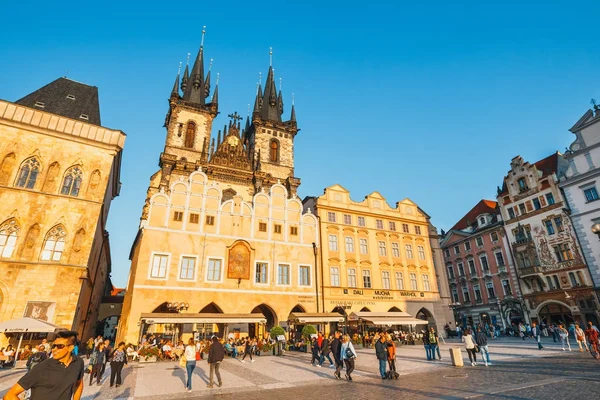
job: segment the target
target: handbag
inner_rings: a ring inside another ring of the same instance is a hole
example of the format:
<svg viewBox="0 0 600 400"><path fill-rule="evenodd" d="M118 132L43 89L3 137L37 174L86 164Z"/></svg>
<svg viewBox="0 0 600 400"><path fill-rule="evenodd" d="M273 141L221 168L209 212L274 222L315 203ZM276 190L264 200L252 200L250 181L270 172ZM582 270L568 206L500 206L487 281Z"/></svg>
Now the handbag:
<svg viewBox="0 0 600 400"><path fill-rule="evenodd" d="M185 355L182 355L179 360L179 365L181 368L185 368L186 366L187 360Z"/></svg>
<svg viewBox="0 0 600 400"><path fill-rule="evenodd" d="M355 358L355 354L353 353L351 348L348 346L346 349L346 357L347 359L351 359Z"/></svg>
<svg viewBox="0 0 600 400"><path fill-rule="evenodd" d="M474 349L475 353L480 353L480 347L477 345L475 345Z"/></svg>
<svg viewBox="0 0 600 400"><path fill-rule="evenodd" d="M201 360L201 356L200 352L196 352L195 357L196 361L197 361Z"/></svg>

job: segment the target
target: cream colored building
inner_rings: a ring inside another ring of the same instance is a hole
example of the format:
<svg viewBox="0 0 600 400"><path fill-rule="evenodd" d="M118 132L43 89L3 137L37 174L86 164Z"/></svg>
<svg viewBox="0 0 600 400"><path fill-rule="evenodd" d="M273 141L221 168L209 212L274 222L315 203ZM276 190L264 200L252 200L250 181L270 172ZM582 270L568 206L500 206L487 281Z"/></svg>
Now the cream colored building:
<svg viewBox="0 0 600 400"><path fill-rule="evenodd" d="M361 202L353 202L348 191L340 185L334 185L327 188L322 196L304 198L305 211L315 212L320 220L322 279L322 311L344 313L352 319L360 317L357 325L350 327L361 329L361 322L381 328L398 325L402 320L400 311L435 325L441 330L447 321L448 307L443 307L438 287L431 243L429 217L414 203L408 199L398 202L393 209L378 192L371 193ZM414 325L414 318L407 318L406 329ZM448 296L444 300L446 304Z"/></svg>
<svg viewBox="0 0 600 400"><path fill-rule="evenodd" d="M203 67L203 51L201 47L190 73L187 67L181 78L177 75L170 99L170 106L166 121L166 143L160 158L160 170L152 176L138 234L131 250L131 269L118 336L120 340L136 343L143 333L157 333L165 337L188 337L195 333L200 336L211 333L259 336L276 324L285 326L291 312L315 312L317 289L314 248L319 244L318 220L314 214L302 212L302 202L295 196L300 179L294 177L293 142L298 131L293 105L289 122L282 122L283 97L276 92L273 69L269 68L265 91L258 87L252 119L241 129L238 113L230 114L230 123L214 137L210 134L218 108L218 86L213 92L211 100L207 100L210 90L210 71L205 77Z"/></svg>
<svg viewBox="0 0 600 400"><path fill-rule="evenodd" d="M125 139L124 132L101 127L97 89L62 77L16 102L0 101L0 321L32 316L76 331L84 338L94 334L99 307L110 270L110 250L108 236L105 227L111 202L120 192L120 161Z"/></svg>

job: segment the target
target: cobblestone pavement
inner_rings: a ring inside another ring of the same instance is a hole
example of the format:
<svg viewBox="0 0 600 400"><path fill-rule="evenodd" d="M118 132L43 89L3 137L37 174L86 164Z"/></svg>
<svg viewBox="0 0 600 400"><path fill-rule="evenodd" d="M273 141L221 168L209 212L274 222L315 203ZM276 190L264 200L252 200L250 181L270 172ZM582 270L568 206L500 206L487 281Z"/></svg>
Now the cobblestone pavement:
<svg viewBox="0 0 600 400"><path fill-rule="evenodd" d="M334 380L327 360L321 369L311 366L309 354L289 352L283 357L255 357L255 363L226 359L221 366L224 387L216 389L206 389L208 369L205 361L200 361L193 376L193 393L186 393L184 389L185 373L176 363L162 362L151 364L132 363L123 370L124 385L118 388L110 388L108 383L109 367L100 385L88 386L87 380L83 400L130 399L159 400L216 398L221 399L259 399L268 396L273 399L293 399L308 396L324 396L328 399L351 399L356 400L381 398L423 399L430 398L457 399L473 398L490 399L549 399L600 398L600 361L595 360L587 353L562 351L558 346L546 341L544 350L538 352L535 342L512 339L490 341L493 366L482 366L457 368L450 365L447 348L459 346L458 342L442 345L443 361L429 362L425 360L423 346L404 346L399 348L397 365L402 377L396 381L382 381L377 374L377 362L372 349L359 349L353 382ZM0 370L0 396L24 374L22 370Z"/></svg>

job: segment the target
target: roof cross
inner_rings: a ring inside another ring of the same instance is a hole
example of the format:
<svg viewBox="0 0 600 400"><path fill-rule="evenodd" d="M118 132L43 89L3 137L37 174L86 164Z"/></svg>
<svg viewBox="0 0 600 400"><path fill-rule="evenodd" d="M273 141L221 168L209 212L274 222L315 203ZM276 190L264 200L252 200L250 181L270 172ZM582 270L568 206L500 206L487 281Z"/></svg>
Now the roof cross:
<svg viewBox="0 0 600 400"><path fill-rule="evenodd" d="M236 122L243 119L243 118L235 112L232 114L230 114L227 116L234 120L234 123L238 123Z"/></svg>

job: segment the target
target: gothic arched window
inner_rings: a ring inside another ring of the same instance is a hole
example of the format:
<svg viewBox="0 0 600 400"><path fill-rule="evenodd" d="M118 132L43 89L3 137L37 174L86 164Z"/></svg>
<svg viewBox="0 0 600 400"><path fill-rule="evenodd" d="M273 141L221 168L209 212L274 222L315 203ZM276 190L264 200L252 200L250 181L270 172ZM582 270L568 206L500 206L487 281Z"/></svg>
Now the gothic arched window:
<svg viewBox="0 0 600 400"><path fill-rule="evenodd" d="M3 223L0 227L0 257L5 258L10 258L12 255L16 245L18 230L19 232L19 226L14 218L11 218Z"/></svg>
<svg viewBox="0 0 600 400"><path fill-rule="evenodd" d="M279 160L279 143L277 140L273 139L270 143L269 156L270 161L273 162L278 162Z"/></svg>
<svg viewBox="0 0 600 400"><path fill-rule="evenodd" d="M195 123L190 121L187 125L185 140L185 147L189 148L193 148L195 139L196 129L196 125Z"/></svg>
<svg viewBox="0 0 600 400"><path fill-rule="evenodd" d="M50 230L46 236L44 241L44 245L41 256L41 260L46 261L60 261L64 248L65 244L66 232L62 225L57 225Z"/></svg>
<svg viewBox="0 0 600 400"><path fill-rule="evenodd" d="M67 170L64 176L61 190L61 194L66 195L77 197L79 193L81 187L82 179L82 171L80 166L74 166Z"/></svg>
<svg viewBox="0 0 600 400"><path fill-rule="evenodd" d="M34 187L38 175L40 170L40 164L39 160L35 156L25 160L21 165L15 186L20 187L31 189Z"/></svg>

